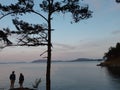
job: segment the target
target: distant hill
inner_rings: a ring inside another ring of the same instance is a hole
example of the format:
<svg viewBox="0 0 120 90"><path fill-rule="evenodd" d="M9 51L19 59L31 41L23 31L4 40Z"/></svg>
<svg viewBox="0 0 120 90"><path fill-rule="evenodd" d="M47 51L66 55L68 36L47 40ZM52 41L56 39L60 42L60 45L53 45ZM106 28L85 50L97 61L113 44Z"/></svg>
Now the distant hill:
<svg viewBox="0 0 120 90"><path fill-rule="evenodd" d="M96 59L84 58L77 58L79 59L71 60L71 62L75 62L86 61L102 61L104 59Z"/></svg>
<svg viewBox="0 0 120 90"><path fill-rule="evenodd" d="M37 59L39 60L34 60L30 63L46 63L48 61L44 59L43 60L41 59ZM52 60L52 62L65 62L67 61L56 60Z"/></svg>
<svg viewBox="0 0 120 90"><path fill-rule="evenodd" d="M48 61L44 60L40 60L42 59L38 60L35 60L30 63L46 63Z"/></svg>
<svg viewBox="0 0 120 90"><path fill-rule="evenodd" d="M77 58L79 59L69 60L64 61L66 60L62 61L64 60L52 60L52 62L81 62L85 61L83 62L92 61L103 61L103 59L97 59L83 58ZM47 60L45 59L37 59L39 60L34 60L30 62L0 62L0 64L17 64L30 63L47 63Z"/></svg>
<svg viewBox="0 0 120 90"><path fill-rule="evenodd" d="M28 62L0 62L0 64L19 64L26 63Z"/></svg>
<svg viewBox="0 0 120 90"><path fill-rule="evenodd" d="M52 60L52 62L75 62L88 61L102 61L104 59L95 59L83 58L77 58L79 59L72 60L68 60L64 61L60 60ZM48 61L46 60L38 59L40 60L34 60L30 63L46 63Z"/></svg>

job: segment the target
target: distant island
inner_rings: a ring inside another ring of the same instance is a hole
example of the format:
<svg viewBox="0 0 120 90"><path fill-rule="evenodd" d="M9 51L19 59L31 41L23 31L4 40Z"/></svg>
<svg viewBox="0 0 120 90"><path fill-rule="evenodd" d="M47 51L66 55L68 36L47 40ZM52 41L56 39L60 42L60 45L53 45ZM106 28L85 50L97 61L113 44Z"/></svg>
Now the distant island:
<svg viewBox="0 0 120 90"><path fill-rule="evenodd" d="M59 60L52 60L52 62L75 62L88 61L102 61L104 59L95 59L83 58L77 58L79 59L71 60L65 60L67 61ZM44 60L38 59L40 60L35 60L30 63L46 63L46 60Z"/></svg>
<svg viewBox="0 0 120 90"><path fill-rule="evenodd" d="M83 58L77 58L79 59L71 60L52 60L52 62L81 62L94 61L103 61L103 59L97 59ZM30 63L46 63L48 61L45 59L37 59L39 60L34 60L30 62L0 62L0 64L17 64Z"/></svg>
<svg viewBox="0 0 120 90"><path fill-rule="evenodd" d="M19 64L26 63L28 62L0 62L0 64Z"/></svg>
<svg viewBox="0 0 120 90"><path fill-rule="evenodd" d="M108 52L106 53L105 53L104 57L105 61L100 63L101 64L96 65L98 66L102 66L113 67L119 67L120 69L120 43L117 43L115 47L110 47Z"/></svg>
<svg viewBox="0 0 120 90"><path fill-rule="evenodd" d="M70 62L74 62L87 61L103 61L103 59L96 59L84 58L79 58L74 60L68 61Z"/></svg>

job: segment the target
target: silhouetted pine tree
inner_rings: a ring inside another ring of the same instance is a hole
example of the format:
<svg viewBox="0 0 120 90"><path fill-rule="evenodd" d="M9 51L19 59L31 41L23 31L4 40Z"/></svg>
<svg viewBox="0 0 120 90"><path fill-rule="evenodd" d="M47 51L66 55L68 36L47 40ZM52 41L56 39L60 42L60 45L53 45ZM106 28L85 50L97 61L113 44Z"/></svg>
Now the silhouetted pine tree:
<svg viewBox="0 0 120 90"><path fill-rule="evenodd" d="M16 34L17 34L21 35L21 39L20 37L19 40L18 45L25 46L23 45L32 46L45 45L43 44L47 45L47 63L46 80L46 90L50 90L51 88L50 71L51 73L51 45L52 47L51 38L51 34L52 28L51 21L52 21L54 16L52 15L59 12L64 14L66 13L70 13L72 16L73 20L72 24L74 22L76 23L84 19L86 19L90 18L92 13L89 9L88 5L84 6L82 6L79 2L83 0L41 0L37 0L42 2L39 5L39 11L34 9L33 7L37 4L33 2L35 1L33 0L18 0L18 2L14 4L8 5L9 6L0 4L0 12L1 16L0 19L1 19L8 15L17 16L17 18L21 15L28 13L33 13L38 15L46 21L47 27L47 28L43 26L39 25L32 25L26 22L17 20L18 19L14 19L13 22L14 23L17 30L18 31L11 31L11 33ZM46 17L41 13L43 11L46 15L47 13ZM47 44L42 42L46 41L47 43ZM42 35L44 34L48 36L46 36Z"/></svg>

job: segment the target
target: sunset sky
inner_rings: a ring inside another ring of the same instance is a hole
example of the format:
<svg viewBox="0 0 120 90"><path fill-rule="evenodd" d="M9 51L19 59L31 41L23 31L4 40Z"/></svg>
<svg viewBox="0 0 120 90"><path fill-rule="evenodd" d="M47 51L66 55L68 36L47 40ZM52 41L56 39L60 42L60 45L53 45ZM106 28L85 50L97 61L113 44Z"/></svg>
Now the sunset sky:
<svg viewBox="0 0 120 90"><path fill-rule="evenodd" d="M72 19L70 14L69 13L67 14L55 13L54 17L53 15L52 28L53 28L56 30L52 31L52 42L53 46L52 51L52 59L57 60L70 60L80 58L102 58L104 54L104 53L108 51L109 47L114 46L115 46L117 42L120 42L120 4L116 3L115 0L84 0L85 3L89 5L90 8L93 12L93 17L86 20L83 20L78 23L74 23L72 24L70 23ZM44 55L40 57L40 54L46 50L46 46L42 47L8 47L2 50L0 50L0 62L21 61L30 61L38 59L43 59L41 58L47 55ZM1 20L0 21L0 29L7 27L12 28L10 29L15 29L11 22L12 17L11 16L7 16ZM20 17L22 18L26 21L30 21L32 23L39 23L41 24L43 20L38 16L33 14L29 15L27 14L26 16ZM11 1L15 1L14 2L17 0L0 0L0 2L6 4L11 3ZM37 0L35 0L36 2L37 3L38 3Z"/></svg>

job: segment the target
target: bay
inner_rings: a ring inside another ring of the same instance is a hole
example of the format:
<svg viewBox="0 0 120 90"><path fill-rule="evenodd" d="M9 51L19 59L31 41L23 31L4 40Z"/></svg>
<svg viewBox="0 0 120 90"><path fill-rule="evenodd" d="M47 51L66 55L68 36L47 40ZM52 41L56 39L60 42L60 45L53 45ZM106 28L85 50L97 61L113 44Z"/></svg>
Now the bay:
<svg viewBox="0 0 120 90"><path fill-rule="evenodd" d="M107 68L101 67L96 66L96 65L101 62L93 61L89 61L85 62L56 62L52 63L51 74L51 78L52 90L119 90L120 88L120 76L113 73L109 70ZM35 80L41 78L42 81L39 86L39 90L45 90L46 74L46 63L22 63L20 64L0 64L0 88L5 88L4 89L4 90L8 90L10 85L9 76L13 70L15 71L16 75L15 87L19 87L18 80L20 72L21 73L23 73L25 77L24 86L25 87L30 87L32 88L33 83L34 85ZM1 90L3 89L0 89Z"/></svg>

